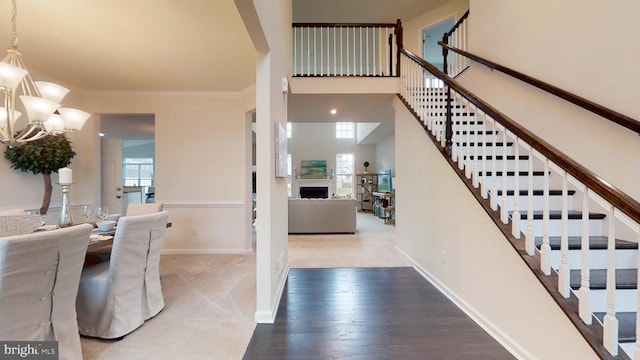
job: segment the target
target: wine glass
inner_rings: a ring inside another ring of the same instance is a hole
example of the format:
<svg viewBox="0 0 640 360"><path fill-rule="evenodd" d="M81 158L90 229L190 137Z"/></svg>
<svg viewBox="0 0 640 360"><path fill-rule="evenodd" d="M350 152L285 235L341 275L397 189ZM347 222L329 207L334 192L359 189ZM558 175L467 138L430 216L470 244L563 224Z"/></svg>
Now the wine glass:
<svg viewBox="0 0 640 360"><path fill-rule="evenodd" d="M107 219L109 213L107 207L99 207L96 212L96 216L99 220L104 221Z"/></svg>
<svg viewBox="0 0 640 360"><path fill-rule="evenodd" d="M93 215L93 206L91 205L83 205L82 208L82 213L86 220L86 222L89 222L90 217Z"/></svg>

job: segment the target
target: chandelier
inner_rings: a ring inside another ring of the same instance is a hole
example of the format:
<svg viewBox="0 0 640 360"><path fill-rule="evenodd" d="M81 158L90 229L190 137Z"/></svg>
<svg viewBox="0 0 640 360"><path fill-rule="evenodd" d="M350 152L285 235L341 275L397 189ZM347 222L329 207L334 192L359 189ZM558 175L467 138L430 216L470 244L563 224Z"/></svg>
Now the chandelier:
<svg viewBox="0 0 640 360"><path fill-rule="evenodd" d="M0 143L12 146L20 146L27 142L40 139L50 134L80 131L90 114L80 110L61 107L60 103L69 91L64 87L53 83L40 81L33 81L26 68L22 59L22 55L18 50L18 41L16 27L17 8L16 0L12 0L12 42L7 55L0 64L0 96L4 96L3 107L0 107ZM16 109L16 96L18 96L29 122L19 131L15 130L17 120L21 117L22 113Z"/></svg>

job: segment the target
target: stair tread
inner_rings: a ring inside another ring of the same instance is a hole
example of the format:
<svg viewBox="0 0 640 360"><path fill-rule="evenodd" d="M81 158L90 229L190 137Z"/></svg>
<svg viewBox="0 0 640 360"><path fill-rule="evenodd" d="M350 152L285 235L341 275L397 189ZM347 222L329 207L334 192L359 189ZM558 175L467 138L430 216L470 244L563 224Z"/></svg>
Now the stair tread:
<svg viewBox="0 0 640 360"><path fill-rule="evenodd" d="M637 289L637 269L616 269L616 289ZM590 269L590 289L595 290L602 290L606 289L606 285L607 269ZM570 270L570 286L575 290L579 289L581 280L580 276L581 270L579 269Z"/></svg>
<svg viewBox="0 0 640 360"><path fill-rule="evenodd" d="M519 155L519 160L527 160L529 159L529 155ZM515 160L515 155L507 155L507 160ZM491 155L487 155L485 160L493 160L493 156ZM496 155L496 160L502 160L504 156L500 155ZM478 155L478 160L482 160L483 159L483 155ZM475 159L475 155L470 155L470 159L473 160ZM466 157L467 156L463 157L466 158Z"/></svg>
<svg viewBox="0 0 640 360"><path fill-rule="evenodd" d="M481 142L472 142L467 145L467 142L454 142L459 146L476 146L484 144ZM495 146L504 146L504 142L494 142L496 143L490 142L486 142L484 143L485 145L483 146ZM509 146L513 146L513 142L507 142L506 145Z"/></svg>
<svg viewBox="0 0 640 360"><path fill-rule="evenodd" d="M561 196L562 194L562 190L549 190L549 195L552 196ZM536 196L543 196L544 194L544 190L540 189L538 190L533 190L533 195ZM519 195L522 196L527 196L529 192L527 191L529 190L519 190ZM506 196L513 196L514 194L514 190L507 190ZM574 190L569 190L567 191L568 195L574 195L576 191ZM502 190L497 190L497 195L501 196L502 194Z"/></svg>
<svg viewBox="0 0 640 360"><path fill-rule="evenodd" d="M606 250L608 245L608 237L604 236L589 236L589 250ZM629 250L638 249L638 243L619 239L616 239L615 248L620 249ZM582 240L581 236L568 236L568 246L569 250L580 250L582 246ZM549 244L552 250L560 250L560 245L561 237L557 236L551 236L549 239ZM543 239L542 237L536 237L534 241L537 248L540 249Z"/></svg>
<svg viewBox="0 0 640 360"><path fill-rule="evenodd" d="M574 220L578 219L582 219L582 211L572 210L568 210L568 219ZM562 210L553 210L549 212L549 219L555 220L561 219L562 215ZM606 214L591 212L589 214L589 219L604 219L606 216ZM533 212L533 219L538 220L543 220L543 211L538 210ZM526 211L523 211L520 215L520 219L525 220L529 217ZM510 211L509 213L510 215L514 212Z"/></svg>
<svg viewBox="0 0 640 360"><path fill-rule="evenodd" d="M616 317L618 321L618 332L619 342L624 343L631 342L635 342L636 316L636 312L616 312ZM605 312L595 312L593 315L596 316L603 324L604 320Z"/></svg>
<svg viewBox="0 0 640 360"><path fill-rule="evenodd" d="M532 175L535 176L542 176L544 175L544 171L532 171ZM519 176L528 176L530 172L526 171L519 171ZM514 176L516 172L512 171L507 171L507 176ZM502 176L503 172L504 171L496 171L496 176ZM486 174L488 176L492 176L493 172L491 171L487 171ZM481 172L480 170L479 175L483 176L483 174L482 170Z"/></svg>

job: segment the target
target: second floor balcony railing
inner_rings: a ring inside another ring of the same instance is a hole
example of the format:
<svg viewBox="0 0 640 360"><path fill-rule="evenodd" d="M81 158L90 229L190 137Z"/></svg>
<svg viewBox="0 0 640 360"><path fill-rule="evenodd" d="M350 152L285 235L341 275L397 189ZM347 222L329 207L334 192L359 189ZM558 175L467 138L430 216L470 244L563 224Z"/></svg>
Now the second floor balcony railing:
<svg viewBox="0 0 640 360"><path fill-rule="evenodd" d="M398 45L402 35L400 20L395 23L360 24L350 23L333 24L327 23L293 23L293 76L372 76L385 77L398 75Z"/></svg>

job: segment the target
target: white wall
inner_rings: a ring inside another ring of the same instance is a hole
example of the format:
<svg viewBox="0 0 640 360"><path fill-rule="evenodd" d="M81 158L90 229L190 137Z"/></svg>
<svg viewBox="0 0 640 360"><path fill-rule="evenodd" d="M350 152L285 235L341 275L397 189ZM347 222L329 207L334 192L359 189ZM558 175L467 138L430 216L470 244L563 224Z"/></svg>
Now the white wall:
<svg viewBox="0 0 640 360"><path fill-rule="evenodd" d="M579 2L555 2L551 12L547 4L533 0L514 1L502 0L472 0L469 30L469 46L471 52L545 81L634 118L640 120L640 109L637 105L637 85L640 81L640 73L637 69L637 60L640 56L640 42L636 41L636 34L640 33L640 25L636 15L640 10L640 2L628 0L604 3L596 0L587 0ZM636 199L640 201L640 142L637 135L624 128L497 72L492 72L480 65L473 64L471 71L462 76L460 83L574 159Z"/></svg>
<svg viewBox="0 0 640 360"><path fill-rule="evenodd" d="M273 322L275 317L288 270L287 203L287 185L286 178L275 178L275 124L285 124L287 119L287 95L282 92L282 79L289 76L291 72L291 32L292 12L291 0L235 0L236 5L257 51L256 92L256 115L257 199L257 240L256 269L257 293L255 318L257 322Z"/></svg>
<svg viewBox="0 0 640 360"><path fill-rule="evenodd" d="M396 234L398 248L409 256L421 270L446 294L503 344L521 359L597 359L589 346L477 202L399 99L395 99L396 119L396 136L404 141L396 142Z"/></svg>
<svg viewBox="0 0 640 360"><path fill-rule="evenodd" d="M248 94L236 93L120 93L100 92L90 93L90 109L96 113L155 114L155 175L157 195L156 201L164 203L173 225L168 231L163 250L170 253L233 253L251 251L250 219L246 215L246 191L250 186L246 183L246 135L249 130L245 121L246 105L245 97L254 95L252 90Z"/></svg>
<svg viewBox="0 0 640 360"><path fill-rule="evenodd" d="M353 153L354 157L355 173L361 173L364 169L362 163L366 160L370 162L369 171L374 173L377 168L375 160L375 145L357 145L355 139L336 139L335 127L335 123L306 123L298 122L292 124L292 137L288 141L288 150L292 157L292 166L300 171L300 164L301 160L327 160L327 173L332 169L336 169L335 162L337 153Z"/></svg>
<svg viewBox="0 0 640 360"><path fill-rule="evenodd" d="M377 143L375 146L375 160L378 170L392 169L392 175L395 175L395 135L391 135Z"/></svg>

